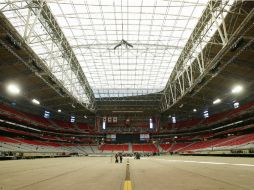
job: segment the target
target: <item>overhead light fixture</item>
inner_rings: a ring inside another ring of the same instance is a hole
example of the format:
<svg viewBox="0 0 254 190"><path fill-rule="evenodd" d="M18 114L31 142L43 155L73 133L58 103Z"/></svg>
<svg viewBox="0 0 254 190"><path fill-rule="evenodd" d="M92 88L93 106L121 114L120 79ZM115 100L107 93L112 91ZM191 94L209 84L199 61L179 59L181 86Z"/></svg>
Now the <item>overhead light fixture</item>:
<svg viewBox="0 0 254 190"><path fill-rule="evenodd" d="M87 119L87 117L88 116L84 115L84 118Z"/></svg>
<svg viewBox="0 0 254 190"><path fill-rule="evenodd" d="M153 121L151 117L149 120L149 128L152 129L153 129Z"/></svg>
<svg viewBox="0 0 254 190"><path fill-rule="evenodd" d="M235 109L240 107L238 106L240 105L239 102L234 102L233 105Z"/></svg>
<svg viewBox="0 0 254 190"><path fill-rule="evenodd" d="M172 123L176 123L176 117L174 115L172 118Z"/></svg>
<svg viewBox="0 0 254 190"><path fill-rule="evenodd" d="M204 118L208 118L209 116L209 114L208 110L204 111L203 114Z"/></svg>
<svg viewBox="0 0 254 190"><path fill-rule="evenodd" d="M36 99L32 99L32 103L39 105L41 103Z"/></svg>
<svg viewBox="0 0 254 190"><path fill-rule="evenodd" d="M75 116L71 116L70 121L72 123L76 122L75 121Z"/></svg>
<svg viewBox="0 0 254 190"><path fill-rule="evenodd" d="M15 84L9 84L7 87L7 91L11 94L16 95L20 94L20 88Z"/></svg>
<svg viewBox="0 0 254 190"><path fill-rule="evenodd" d="M61 109L58 109L58 113L61 113Z"/></svg>
<svg viewBox="0 0 254 190"><path fill-rule="evenodd" d="M50 112L45 110L44 113L44 118L49 119L51 114Z"/></svg>
<svg viewBox="0 0 254 190"><path fill-rule="evenodd" d="M197 112L197 109L193 109L193 112Z"/></svg>
<svg viewBox="0 0 254 190"><path fill-rule="evenodd" d="M221 98L220 100L219 98L215 100L214 99L213 104L217 104L221 102Z"/></svg>
<svg viewBox="0 0 254 190"><path fill-rule="evenodd" d="M234 94L240 93L243 89L243 87L239 85L237 86L236 86L230 91Z"/></svg>

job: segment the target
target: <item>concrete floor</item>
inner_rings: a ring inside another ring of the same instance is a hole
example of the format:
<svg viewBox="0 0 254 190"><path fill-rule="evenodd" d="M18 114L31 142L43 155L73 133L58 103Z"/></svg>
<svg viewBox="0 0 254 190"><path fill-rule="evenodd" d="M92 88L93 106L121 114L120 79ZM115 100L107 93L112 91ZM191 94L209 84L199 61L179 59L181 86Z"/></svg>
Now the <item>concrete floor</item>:
<svg viewBox="0 0 254 190"><path fill-rule="evenodd" d="M253 190L254 188L254 158L234 158L212 157L186 157L174 156L172 157L163 157L144 160L136 160L130 164L133 184L135 190L185 190ZM253 165L232 165L234 164L253 164Z"/></svg>
<svg viewBox="0 0 254 190"><path fill-rule="evenodd" d="M126 165L124 164L115 164L110 162L110 158L76 158L62 158L44 159L28 160L6 161L0 161L0 190L87 190L111 190L115 189L120 190L124 182Z"/></svg>
<svg viewBox="0 0 254 190"><path fill-rule="evenodd" d="M232 158L210 157L183 157L177 156L169 157L164 157L146 158L139 160L130 159L130 172L132 184L134 190L246 190L254 190L254 158ZM109 157L100 157L96 158L88 157L83 158L60 158L46 159L28 160L6 161L0 161L0 190L82 190L122 190L125 177L126 167L126 158L123 164L114 164Z"/></svg>

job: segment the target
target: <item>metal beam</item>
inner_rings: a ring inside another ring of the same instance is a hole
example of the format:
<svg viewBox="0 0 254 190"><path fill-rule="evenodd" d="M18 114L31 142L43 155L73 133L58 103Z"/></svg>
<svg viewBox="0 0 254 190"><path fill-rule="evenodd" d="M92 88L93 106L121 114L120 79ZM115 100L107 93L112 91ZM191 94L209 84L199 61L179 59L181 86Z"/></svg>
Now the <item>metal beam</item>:
<svg viewBox="0 0 254 190"><path fill-rule="evenodd" d="M214 12L215 9L221 5L221 0L217 1L210 0L204 12L195 28L181 53L174 69L173 70L167 85L168 86L172 80L176 78L179 72L182 68L185 60L188 59L190 53L195 43L199 41L202 33L206 28L208 23L211 22L212 14L210 13Z"/></svg>
<svg viewBox="0 0 254 190"><path fill-rule="evenodd" d="M30 8L34 11L35 6L33 5L37 5L37 9L41 10L41 16L39 17L38 18L42 24L51 36L53 40L54 38L56 43L60 44L64 53L64 56L70 61L68 62L70 65L72 70L76 75L86 94L89 100L89 103L90 104L86 105L88 109L92 111L96 109L95 100L95 98L92 90L84 73L70 45L53 15L50 10L45 1L39 0L33 0L31 5Z"/></svg>
<svg viewBox="0 0 254 190"><path fill-rule="evenodd" d="M60 99L62 97L69 97L73 100L76 100L75 99L62 84L55 77L44 65L42 61L31 49L24 41L24 39L20 36L2 13L0 13L0 20L1 25L0 25L2 32L6 34L11 35L21 44L22 44L22 49L26 52L26 56L25 57L18 54L14 48L10 45L5 42L5 40L0 38L0 44L18 60L18 61L26 66L38 77L41 79L49 86L58 94L59 94ZM39 67L40 71L38 69Z"/></svg>
<svg viewBox="0 0 254 190"><path fill-rule="evenodd" d="M200 90L203 87L215 76L228 64L232 62L238 55L252 43L252 39L245 45L237 50L234 55L230 57L225 62L225 55L230 52L231 48L235 46L245 33L252 28L251 20L253 17L254 11L252 10L243 21L241 24L228 39L228 41L220 48L215 56L211 59L203 61L200 59L198 57L210 57L209 55L210 51L208 51L206 46L199 54L192 64L187 67L182 67L184 63L182 61L186 58L185 53L179 58L179 62L175 69L179 69L179 71L173 72L164 91L164 100L162 97L161 106L161 111L163 112L170 108L174 105L187 94L189 93L193 95L197 94ZM194 79L189 81L188 76L191 73ZM235 2L234 6L239 8L239 2ZM178 80L181 78L185 78L185 75L188 80ZM195 86L200 86L193 92ZM183 85L185 85L184 90L181 90ZM182 81L182 84L179 84L179 81ZM205 11L213 11L209 9ZM217 38L216 34L213 38ZM169 100L165 101L166 97ZM221 13L224 10L220 10ZM202 62L205 62L204 66ZM216 7L218 8L218 4ZM211 12L208 14L212 14ZM187 46L189 46L187 42ZM187 54L189 53L187 50Z"/></svg>
<svg viewBox="0 0 254 190"><path fill-rule="evenodd" d="M52 82L53 84L53 88L57 88L56 83L63 90L65 91L65 95L69 96L84 107L93 112L96 110L95 99L93 92L89 84L77 59L71 47L54 17L47 5L46 1L42 0L28 0L24 1L10 1L4 9L4 11L12 11L17 13L17 15L19 14L16 9L25 9L28 11L28 15L24 19L24 32L21 37L17 32L16 35L24 48L25 44L29 47L28 49L33 51L30 46L35 41L44 43L46 40L48 44L52 44L51 48L58 48L59 51L58 56L62 57L61 64L55 56L53 49L47 49L48 53L46 56L36 55L36 59L32 58L43 71L43 73L37 73L39 77L44 78L42 75L46 75L50 76L49 83ZM67 80L63 80L55 77L53 71L57 63L61 67L63 75L65 74ZM38 24L42 27L45 34L48 34L42 38L41 35L34 35L34 29ZM69 70L72 70L71 74L66 75L66 65L68 65ZM79 92L82 91L82 95L78 95L74 92ZM29 66L32 64L25 64ZM17 5L14 3L18 3ZM75 84L79 83L79 85Z"/></svg>

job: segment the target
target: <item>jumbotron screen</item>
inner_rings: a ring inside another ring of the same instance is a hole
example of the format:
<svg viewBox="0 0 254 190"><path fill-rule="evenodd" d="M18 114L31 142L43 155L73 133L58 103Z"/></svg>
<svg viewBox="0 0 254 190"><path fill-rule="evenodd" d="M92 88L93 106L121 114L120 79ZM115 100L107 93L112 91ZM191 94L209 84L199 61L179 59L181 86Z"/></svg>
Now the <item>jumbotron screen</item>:
<svg viewBox="0 0 254 190"><path fill-rule="evenodd" d="M139 143L140 141L139 134L117 134L116 137L116 143Z"/></svg>
<svg viewBox="0 0 254 190"><path fill-rule="evenodd" d="M107 134L106 137L106 141L116 141L116 134Z"/></svg>
<svg viewBox="0 0 254 190"><path fill-rule="evenodd" d="M140 134L140 141L145 141L149 140L150 137L149 134Z"/></svg>

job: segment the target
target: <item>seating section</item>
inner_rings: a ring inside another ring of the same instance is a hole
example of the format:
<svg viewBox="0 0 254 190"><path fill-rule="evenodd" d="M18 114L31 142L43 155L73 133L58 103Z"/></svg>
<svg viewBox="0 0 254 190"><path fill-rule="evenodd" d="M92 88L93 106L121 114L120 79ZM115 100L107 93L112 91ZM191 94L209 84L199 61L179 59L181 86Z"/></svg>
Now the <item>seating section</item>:
<svg viewBox="0 0 254 190"><path fill-rule="evenodd" d="M229 146L236 146L248 143L254 143L254 134L246 134L248 135L244 135L237 137L236 137L229 141L226 141L215 146L218 146L216 147Z"/></svg>
<svg viewBox="0 0 254 190"><path fill-rule="evenodd" d="M32 133L19 130L9 128L5 127L0 127L0 132L3 131L11 133L14 133L22 135L31 136L37 136L38 138L39 135Z"/></svg>
<svg viewBox="0 0 254 190"><path fill-rule="evenodd" d="M51 153L62 153L69 154L74 153L85 154L94 153L91 148L90 145L74 144L68 143L64 143L44 142L40 141L23 139L19 138L15 138L4 137L0 136L0 152L30 152Z"/></svg>
<svg viewBox="0 0 254 190"><path fill-rule="evenodd" d="M109 151L110 152L127 152L128 150L128 144L105 144L101 146L100 145L99 150L101 150L103 152Z"/></svg>
<svg viewBox="0 0 254 190"><path fill-rule="evenodd" d="M128 152L129 144L105 144L99 147L97 145L81 144L53 142L42 141L36 140L31 140L20 138L15 138L0 136L0 151L29 152L56 152L75 153L86 154L114 152ZM223 149L231 150L238 147L243 146L250 144L254 145L254 134L245 134L247 135L235 136L231 136L227 138L207 140L208 141L190 142L182 142L167 144L160 144L161 150L169 152L190 152L210 150L214 149L218 150ZM152 153L159 152L159 149L153 144L132 144L132 152L139 152L143 153L147 152Z"/></svg>
<svg viewBox="0 0 254 190"><path fill-rule="evenodd" d="M77 124L77 127L76 125L69 122L62 121L56 120L51 120L36 116L29 114L24 113L16 110L10 107L0 104L0 115L19 121L26 124L32 124L40 128L44 129L48 129L55 130L63 132L85 132L90 131L91 128L86 124Z"/></svg>
<svg viewBox="0 0 254 190"><path fill-rule="evenodd" d="M181 143L176 143L171 146L169 150L169 152L177 152L186 147L190 145L192 143L183 142L179 142Z"/></svg>
<svg viewBox="0 0 254 190"><path fill-rule="evenodd" d="M143 152L143 146L140 144L133 144L132 147L133 152Z"/></svg>
<svg viewBox="0 0 254 190"><path fill-rule="evenodd" d="M216 135L221 135L225 134L223 135L231 133L238 132L248 129L253 129L254 127L254 125L252 124L248 125L242 126L241 127L237 127L232 129L227 129L229 130L221 131L213 134Z"/></svg>
<svg viewBox="0 0 254 190"><path fill-rule="evenodd" d="M191 143L184 142L186 143L181 142L177 143L165 144L160 144L160 146L163 151L172 152L190 152L203 150L216 148L217 151L220 147L231 149L234 148L238 146L244 145L252 143L254 144L254 134L245 134L247 135L236 136L232 136L225 138L215 139L204 141L200 141Z"/></svg>
<svg viewBox="0 0 254 190"><path fill-rule="evenodd" d="M254 110L254 102L250 102L250 103L244 105L239 107L240 108L230 110L230 111L220 113L212 115L210 117L202 119L195 119L184 121L180 121L175 124L171 123L168 124L165 128L166 128L165 130L187 129L190 128L200 126L205 126L211 124L218 123L223 121L226 119L231 119L236 117L247 112L249 112L252 110Z"/></svg>
<svg viewBox="0 0 254 190"><path fill-rule="evenodd" d="M203 125L207 124L205 125L213 123L218 122L223 119L227 117L229 113L228 112L225 112L221 113L212 115L209 117L205 119L199 124Z"/></svg>
<svg viewBox="0 0 254 190"><path fill-rule="evenodd" d="M172 145L173 144L160 144L161 149L164 151L168 151L169 149Z"/></svg>
<svg viewBox="0 0 254 190"><path fill-rule="evenodd" d="M231 138L223 139L215 139L207 141L203 141L194 143L189 146L184 148L181 150L182 152L195 150L198 149L202 149L211 147L215 147L214 146L226 141L227 140L231 140L232 138L236 138L234 137L229 137Z"/></svg>
<svg viewBox="0 0 254 190"><path fill-rule="evenodd" d="M195 126L201 122L203 120L199 119L193 119L191 120L190 120L178 122L174 124L172 123L168 124L167 128L169 129L173 129L177 128L175 129L184 128L189 128Z"/></svg>
<svg viewBox="0 0 254 190"><path fill-rule="evenodd" d="M90 144L90 148L91 152L96 154L97 153L101 153L101 149L100 151L98 146L94 144Z"/></svg>
<svg viewBox="0 0 254 190"><path fill-rule="evenodd" d="M69 122L49 119L47 119L15 110L14 108L1 104L0 105L0 115L10 118L15 120L29 125L33 125L40 129L46 130L50 129L50 130L62 132L89 133L93 133L93 127L90 126L84 123L76 123L74 124ZM254 102L252 102L235 109L221 113L212 115L208 118L204 119L193 119L184 121L180 121L175 124L168 124L165 129L160 131L161 132L174 130L172 131L188 129L200 126L204 126L224 121L226 119L230 119L252 110L254 110ZM118 126L111 127L107 127L106 132L113 132L111 131L120 132L135 132L139 133L149 130L148 123L140 123L140 125L132 128L131 127L127 128L117 127Z"/></svg>
<svg viewBox="0 0 254 190"><path fill-rule="evenodd" d="M81 130L85 130L90 131L90 128L87 124L79 123L78 122L77 127Z"/></svg>
<svg viewBox="0 0 254 190"><path fill-rule="evenodd" d="M254 109L254 102L250 102L250 103L244 105L239 107L239 108L231 110L231 111L224 112L222 113L216 114L204 120L203 123L210 124L208 123L220 122L225 119L230 119L236 116L238 116L238 114L243 113L244 113L251 110L252 109Z"/></svg>
<svg viewBox="0 0 254 190"><path fill-rule="evenodd" d="M76 152L85 154L87 153L126 152L131 151L128 144L105 144L101 146L93 145L87 145L95 142L90 138L81 137L74 134L81 134L81 132L93 134L95 133L89 125L81 123L77 123L75 124L63 121L54 120L50 120L24 113L0 104L0 116L2 116L3 120L1 120L0 132L9 136L17 136L14 138L0 136L0 151L23 151L59 152L76 153ZM205 140L214 137L213 135L223 135L240 131L252 130L254 126L253 123L245 126L240 126L236 128L232 128L214 133L210 133L199 135L172 137L166 138L161 141L160 150L168 152L191 152L208 150L231 149L250 144L254 144L254 134L249 134L238 136L230 136L226 138L218 138L209 140ZM213 115L206 119L196 119L180 122L176 124L172 124L171 128L186 128L201 125L206 125L212 123L220 122L226 118L231 118L243 113L254 110L254 103L250 103L231 111ZM132 152L144 152L155 153L160 151L154 144L149 144L131 144ZM11 121L7 125L7 121ZM36 140L28 140L30 139L38 139Z"/></svg>
<svg viewBox="0 0 254 190"><path fill-rule="evenodd" d="M228 115L228 116L233 117L238 114L241 113L248 112L246 111L254 110L254 102L250 102L250 103L244 105L239 107L239 108L231 110Z"/></svg>
<svg viewBox="0 0 254 190"><path fill-rule="evenodd" d="M8 137L4 137L0 136L0 142L14 143L18 143L19 142L14 139Z"/></svg>
<svg viewBox="0 0 254 190"><path fill-rule="evenodd" d="M133 144L132 147L133 152L159 152L158 148L153 144Z"/></svg>
<svg viewBox="0 0 254 190"><path fill-rule="evenodd" d="M146 152L159 152L158 148L153 144L143 144L143 151Z"/></svg>

